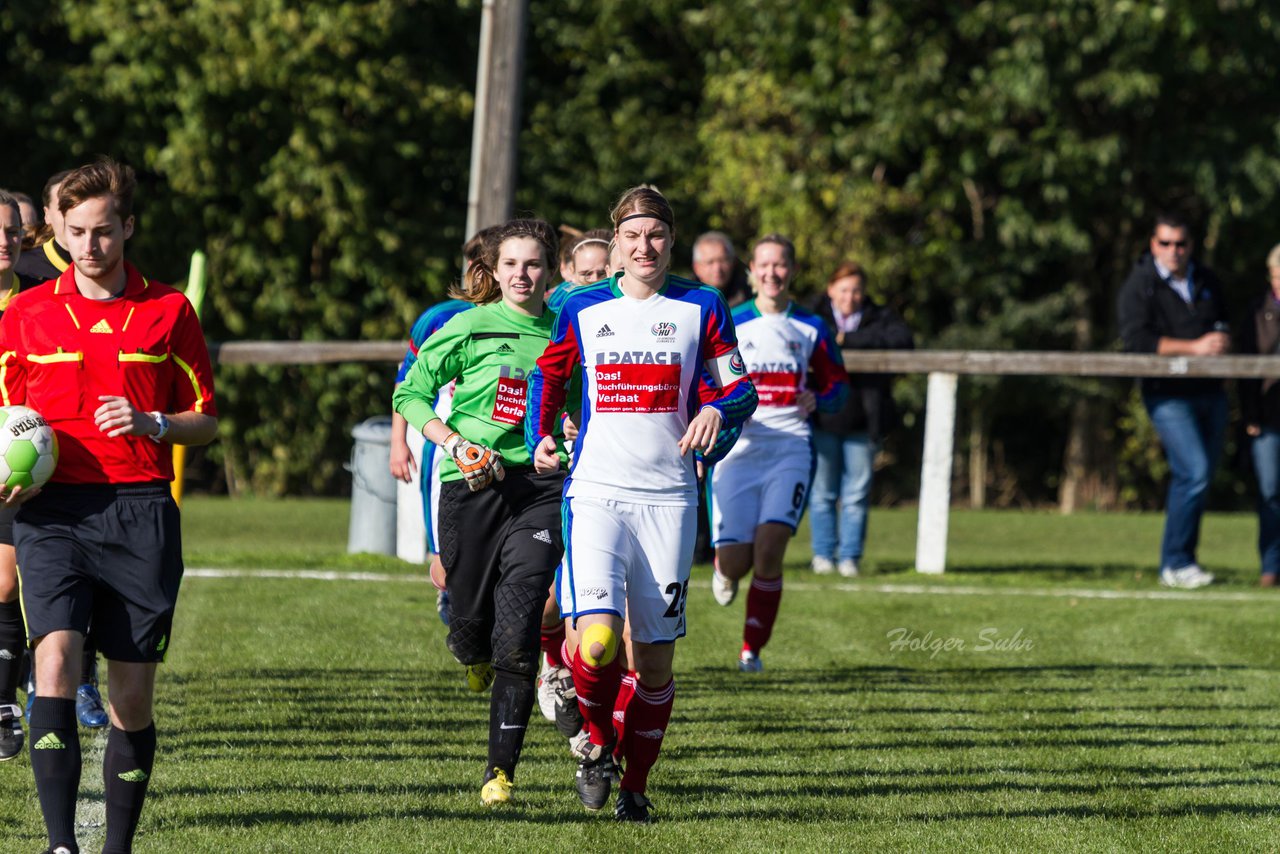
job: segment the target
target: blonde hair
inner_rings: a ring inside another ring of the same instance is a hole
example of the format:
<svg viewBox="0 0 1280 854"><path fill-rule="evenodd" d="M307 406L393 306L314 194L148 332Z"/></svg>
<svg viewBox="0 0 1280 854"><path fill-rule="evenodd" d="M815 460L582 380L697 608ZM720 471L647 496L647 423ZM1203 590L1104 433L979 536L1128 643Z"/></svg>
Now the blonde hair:
<svg viewBox="0 0 1280 854"><path fill-rule="evenodd" d="M1280 268L1280 244L1277 244L1269 253L1267 257L1267 265L1269 269L1275 269Z"/></svg>
<svg viewBox="0 0 1280 854"><path fill-rule="evenodd" d="M675 229L674 213L669 203L663 194L654 188L642 185L627 190L619 199L611 211L611 219L615 232L623 220L632 216L640 216L656 218L665 223L674 237Z"/></svg>

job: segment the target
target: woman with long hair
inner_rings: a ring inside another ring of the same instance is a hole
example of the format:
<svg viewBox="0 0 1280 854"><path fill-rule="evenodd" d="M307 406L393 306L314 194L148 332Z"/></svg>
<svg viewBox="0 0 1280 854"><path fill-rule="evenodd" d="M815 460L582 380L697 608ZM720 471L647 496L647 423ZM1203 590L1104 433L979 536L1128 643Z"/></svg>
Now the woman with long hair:
<svg viewBox="0 0 1280 854"><path fill-rule="evenodd" d="M558 465L544 473L535 472L522 435L528 378L550 337L553 319L545 304L545 287L556 259L557 238L544 221L521 219L504 224L467 275L467 287L458 296L478 306L454 317L425 341L411 370L393 395L394 408L416 430L445 452L439 509L441 557L446 570L450 617L447 645L467 671L468 686L479 693L492 685L488 751L480 800L489 807L508 804L534 698L534 679L538 669L541 618L548 590L563 552L559 509L564 476ZM432 409L439 389L456 382L452 408L446 423ZM554 436L547 454L565 460L562 436Z"/></svg>

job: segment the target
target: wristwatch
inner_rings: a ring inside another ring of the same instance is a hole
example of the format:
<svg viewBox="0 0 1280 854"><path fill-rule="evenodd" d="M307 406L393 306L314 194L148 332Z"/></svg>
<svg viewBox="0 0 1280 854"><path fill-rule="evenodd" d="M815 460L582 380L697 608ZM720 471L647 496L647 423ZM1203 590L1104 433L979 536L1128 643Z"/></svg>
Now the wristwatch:
<svg viewBox="0 0 1280 854"><path fill-rule="evenodd" d="M170 429L170 421L164 414L158 411L148 413L156 422L158 429L156 433L148 436L153 442L160 443Z"/></svg>

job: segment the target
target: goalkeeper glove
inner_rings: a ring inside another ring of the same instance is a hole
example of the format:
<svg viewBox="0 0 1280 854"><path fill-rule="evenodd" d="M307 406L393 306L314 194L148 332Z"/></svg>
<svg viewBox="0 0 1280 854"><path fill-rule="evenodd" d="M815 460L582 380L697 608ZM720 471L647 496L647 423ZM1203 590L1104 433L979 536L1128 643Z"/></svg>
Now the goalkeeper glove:
<svg viewBox="0 0 1280 854"><path fill-rule="evenodd" d="M445 451L449 453L464 476L470 490L476 492L485 488L495 479L502 480L505 475L499 454L490 448L470 442L454 431L441 443Z"/></svg>

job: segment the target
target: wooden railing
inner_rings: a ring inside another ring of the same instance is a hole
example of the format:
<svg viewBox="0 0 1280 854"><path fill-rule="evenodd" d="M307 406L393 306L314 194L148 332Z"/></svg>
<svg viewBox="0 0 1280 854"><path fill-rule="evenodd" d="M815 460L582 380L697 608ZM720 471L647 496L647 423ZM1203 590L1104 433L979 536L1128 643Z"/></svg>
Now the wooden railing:
<svg viewBox="0 0 1280 854"><path fill-rule="evenodd" d="M917 532L916 569L924 573L941 573L945 570L955 426L956 396L959 375L1037 375L1101 377L1254 378L1280 377L1280 356L1170 357L1109 352L1009 351L869 351L845 352L845 365L852 373L924 373L928 375L924 443ZM314 364L344 362L398 362L408 348L405 342L240 342L210 345L214 359L224 364Z"/></svg>

